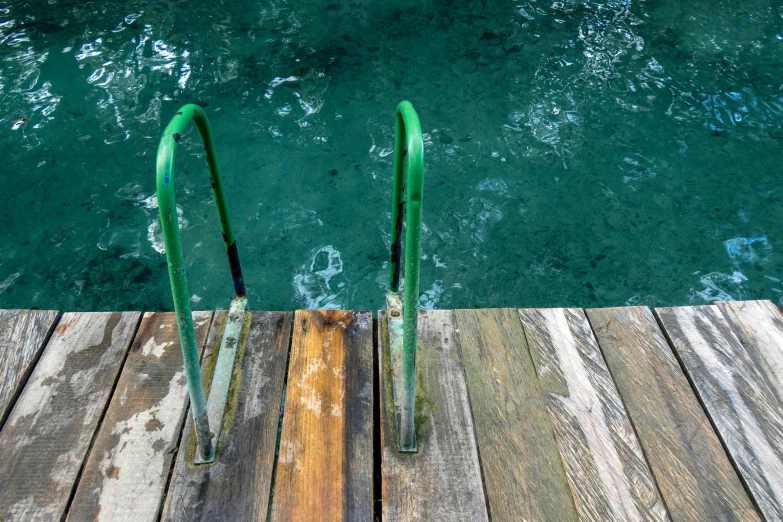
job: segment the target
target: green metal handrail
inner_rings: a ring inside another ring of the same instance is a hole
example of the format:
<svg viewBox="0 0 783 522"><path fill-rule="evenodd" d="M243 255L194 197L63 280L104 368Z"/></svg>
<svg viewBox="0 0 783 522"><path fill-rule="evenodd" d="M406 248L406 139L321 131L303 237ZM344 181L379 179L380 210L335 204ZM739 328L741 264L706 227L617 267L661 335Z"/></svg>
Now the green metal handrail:
<svg viewBox="0 0 783 522"><path fill-rule="evenodd" d="M245 287L215 151L210 125L202 107L188 103L179 110L165 129L158 148L156 188L165 249L184 364L200 455L196 456L195 463L213 462L215 456L225 402L233 368L233 361L247 304ZM174 174L176 150L183 131L191 121L195 123L204 146L207 166L236 297L232 302L207 405L200 368L200 358L195 336L176 208ZM214 432L210 431L210 423L216 428Z"/></svg>
<svg viewBox="0 0 783 522"><path fill-rule="evenodd" d="M390 271L389 289L387 293L387 317L389 329L389 342L395 407L397 420L398 450L402 452L417 452L417 445L414 421L415 407L417 330L419 303L419 281L423 184L423 141L420 120L412 104L403 100L397 107L395 132ZM404 299L399 296L400 278L401 243L403 215L405 215L406 230L405 241L405 270Z"/></svg>

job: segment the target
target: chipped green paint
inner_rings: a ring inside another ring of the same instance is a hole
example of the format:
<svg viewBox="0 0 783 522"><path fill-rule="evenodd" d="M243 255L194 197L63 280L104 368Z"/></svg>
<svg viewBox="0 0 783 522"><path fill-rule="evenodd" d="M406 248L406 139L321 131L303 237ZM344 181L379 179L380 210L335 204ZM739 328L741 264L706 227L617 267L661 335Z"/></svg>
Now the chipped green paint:
<svg viewBox="0 0 783 522"><path fill-rule="evenodd" d="M215 445L209 422L220 424L224 406L210 405L206 402L193 326L189 292L179 231L175 192L175 159L178 143L185 129L192 120L195 124L204 146L206 162L235 293L237 298L232 303L232 310L246 310L246 292L232 227L209 122L202 108L189 103L179 110L165 129L158 148L156 167L156 190L171 287L189 392L193 417L199 442L200 456L208 462L214 457ZM224 362L220 368L233 368L233 358L231 363ZM225 338L224 343L235 345L236 339ZM238 331L242 327L240 322L230 329ZM227 383L219 389L228 389ZM243 314L238 314L241 322Z"/></svg>
<svg viewBox="0 0 783 522"><path fill-rule="evenodd" d="M417 329L419 302L419 281L423 187L423 141L420 120L411 102L403 101L397 106L395 136L390 266L387 305L389 328L389 344L393 366L393 388L397 422L398 451L413 452L417 451L415 424L416 359ZM400 298L399 290L401 278L400 269L403 214L405 215L405 249L404 298Z"/></svg>

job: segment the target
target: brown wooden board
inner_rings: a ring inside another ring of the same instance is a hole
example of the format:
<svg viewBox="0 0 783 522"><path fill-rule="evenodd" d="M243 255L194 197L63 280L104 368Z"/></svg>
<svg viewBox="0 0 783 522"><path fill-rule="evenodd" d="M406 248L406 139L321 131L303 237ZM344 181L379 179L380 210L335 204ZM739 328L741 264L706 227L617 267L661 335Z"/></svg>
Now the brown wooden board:
<svg viewBox="0 0 783 522"><path fill-rule="evenodd" d="M108 401L140 319L139 312L66 313L62 317L0 434L0 520L56 520L63 516L79 472Z"/></svg>
<svg viewBox="0 0 783 522"><path fill-rule="evenodd" d="M538 381L518 312L513 309L490 309L486 310L455 310L459 342L466 372L469 396L492 521L550 520L556 522L578 519L574 503L558 448L546 403Z"/></svg>
<svg viewBox="0 0 783 522"><path fill-rule="evenodd" d="M230 388L217 459L213 464L196 466L192 464L196 449L192 418L188 416L163 513L163 520L202 521L266 520L274 465L275 449L293 316L290 312L247 312L240 339L232 384ZM226 320L227 312L216 312L202 366L208 390Z"/></svg>
<svg viewBox="0 0 783 522"><path fill-rule="evenodd" d="M779 404L783 405L783 316L771 301L745 301L721 302L717 304L732 329L744 346L750 358L770 388L776 396Z"/></svg>
<svg viewBox="0 0 783 522"><path fill-rule="evenodd" d="M673 520L720 520L755 521L760 519L738 476L650 310L644 306L586 310L587 315L607 363Z"/></svg>
<svg viewBox="0 0 783 522"><path fill-rule="evenodd" d="M371 521L373 517L373 421L372 314L366 311L300 311L295 316L279 455L273 495L272 521L314 520L335 521Z"/></svg>
<svg viewBox="0 0 783 522"><path fill-rule="evenodd" d="M783 409L744 348L716 306L698 306L694 307L660 308L655 311L693 386L748 489L766 520L783 520Z"/></svg>
<svg viewBox="0 0 783 522"><path fill-rule="evenodd" d="M385 312L379 312L378 352L382 464L382 500L384 521L435 520L445 522L467 521L476 522L488 520L488 516L463 365L456 336L454 312L446 310L421 311L418 320L419 343L417 353L416 429L417 433L418 453L401 453L397 452L395 415L392 393L391 370Z"/></svg>
<svg viewBox="0 0 783 522"><path fill-rule="evenodd" d="M581 309L562 309L525 309L519 310L532 356L542 388L548 395L547 401L557 440L579 515L581 520L668 520L668 515L622 402L593 335L586 317Z"/></svg>
<svg viewBox="0 0 783 522"><path fill-rule="evenodd" d="M52 331L60 314L56 311L38 310L0 310L0 427L1 429L16 398L21 391L43 349L45 343Z"/></svg>
<svg viewBox="0 0 783 522"><path fill-rule="evenodd" d="M125 520L136 522L155 521L159 516L173 458L176 452L186 409L188 389L184 369L175 313L145 313L126 360L114 394L80 480L69 514L70 521L104 520L108 521ZM194 312L193 319L197 341L201 350L206 341L213 312Z"/></svg>

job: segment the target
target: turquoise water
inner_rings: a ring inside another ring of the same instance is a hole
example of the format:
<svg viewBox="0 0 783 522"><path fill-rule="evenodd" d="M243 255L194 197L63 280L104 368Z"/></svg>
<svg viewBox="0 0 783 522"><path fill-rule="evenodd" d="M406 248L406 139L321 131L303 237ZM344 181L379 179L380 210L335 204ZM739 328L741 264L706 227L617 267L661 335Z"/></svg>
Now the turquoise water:
<svg viewBox="0 0 783 522"><path fill-rule="evenodd" d="M247 2L17 0L0 4L0 137L3 151L0 244L0 308L29 307L69 310L172 309L154 195L154 156L163 127L183 103L203 104L214 128L252 309L382 308L387 274L394 109L402 98L415 103L425 134L426 167L421 302L426 307L677 305L725 299L769 298L780 304L783 293L783 183L779 176L783 149L783 0L441 2L276 0ZM184 247L195 308L227 307L232 291L198 139L192 130L182 137L178 159L178 201L183 210Z"/></svg>

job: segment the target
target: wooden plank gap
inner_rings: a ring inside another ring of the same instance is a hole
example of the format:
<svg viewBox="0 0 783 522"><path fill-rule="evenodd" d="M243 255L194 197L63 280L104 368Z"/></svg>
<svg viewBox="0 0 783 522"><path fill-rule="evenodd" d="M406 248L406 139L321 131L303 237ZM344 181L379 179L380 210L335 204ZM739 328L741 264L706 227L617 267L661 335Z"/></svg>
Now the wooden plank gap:
<svg viewBox="0 0 783 522"><path fill-rule="evenodd" d="M636 434L664 501L674 520L731 520L760 521L755 508L710 422L650 309L645 307L623 307L586 310L586 314Z"/></svg>
<svg viewBox="0 0 783 522"><path fill-rule="evenodd" d="M416 426L418 445L418 453L398 453L396 441L396 428L391 379L391 365L388 350L388 329L385 319L385 311L379 312L379 328L377 346L378 356L382 463L382 513L384 521L435 520L447 522L466 521L489 521L485 488L482 480L472 416L461 352L457 338L454 312L450 310L420 310L418 319L419 337L416 366Z"/></svg>
<svg viewBox="0 0 783 522"><path fill-rule="evenodd" d="M139 312L114 312L110 313L68 313L63 315L0 435L0 484L0 519L58 519L64 516L102 416L140 320Z"/></svg>
<svg viewBox="0 0 783 522"><path fill-rule="evenodd" d="M382 463L381 420L381 405L382 401L379 395L379 378L378 352L379 318L373 318L373 331L372 335L373 351L373 399L374 403L373 414L373 520L380 522L382 519Z"/></svg>
<svg viewBox="0 0 783 522"><path fill-rule="evenodd" d="M283 421L285 414L285 405L288 383L291 355L291 350L294 337L294 330L292 326L290 330L286 355L286 362L283 377L282 391L280 399L274 456L271 475L271 479L268 497L267 510L265 521L271 522L272 518L272 512L279 460L283 426Z"/></svg>
<svg viewBox="0 0 783 522"><path fill-rule="evenodd" d="M192 462L196 449L192 417L188 415L162 514L162 520L218 521L223 520L263 520L267 517L283 386L293 314L289 312L246 312L245 321L241 335L216 461L212 464L195 466ZM211 331L211 337L201 366L207 389L211 380L227 315L225 311L216 312Z"/></svg>
<svg viewBox="0 0 783 522"><path fill-rule="evenodd" d="M30 376L53 332L61 315L60 311L46 310L0 310L0 432Z"/></svg>
<svg viewBox="0 0 783 522"><path fill-rule="evenodd" d="M141 325L142 318L142 314L139 313L128 347L125 351L122 361L119 366L119 371L117 372L106 400L105 406L102 410L89 444L85 455L75 479L66 505L64 518L68 518L76 492L80 483L86 466L93 449L114 395L121 375L130 352L130 349Z"/></svg>
<svg viewBox="0 0 783 522"><path fill-rule="evenodd" d="M190 412L190 400L188 395L186 402L185 413L178 429L178 437L174 449L161 499L155 519L155 521L160 521L163 515L163 511L168 494L172 479L178 456L180 451L185 429ZM212 314L209 325L208 334L201 351L199 360L203 362L204 355L209 348L210 343L212 342L211 337L216 318L217 312L212 312Z"/></svg>
<svg viewBox="0 0 783 522"><path fill-rule="evenodd" d="M139 522L156 520L180 434L188 401L188 387L185 375L176 317L174 312L145 314L127 357L115 391L90 454L69 513L71 520L125 520ZM196 340L200 356L206 342L213 312L193 312Z"/></svg>
<svg viewBox="0 0 783 522"><path fill-rule="evenodd" d="M372 452L372 315L369 311L297 310L295 318L289 373L272 512L272 521L310 520L316 512L322 520L373 520L373 503Z"/></svg>
<svg viewBox="0 0 783 522"><path fill-rule="evenodd" d="M669 516L624 406L583 310L558 308L554 309L519 309L520 315L540 383L545 392L552 423L580 520L611 520L658 521L669 520Z"/></svg>
<svg viewBox="0 0 783 522"><path fill-rule="evenodd" d="M489 514L492 520L535 520L576 521L578 517L553 428L544 393L541 388L519 315L515 309L486 309L482 310L455 310L459 345L464 363L479 459Z"/></svg>
<svg viewBox="0 0 783 522"><path fill-rule="evenodd" d="M745 348L752 361L761 374L768 386L775 394L779 404L783 406L783 316L778 308L769 300L743 301L721 302L716 303L733 331Z"/></svg>
<svg viewBox="0 0 783 522"><path fill-rule="evenodd" d="M654 312L679 362L721 442L753 502L766 520L783 520L783 409L717 305L668 308L658 308Z"/></svg>

